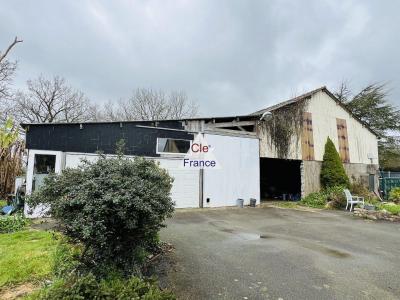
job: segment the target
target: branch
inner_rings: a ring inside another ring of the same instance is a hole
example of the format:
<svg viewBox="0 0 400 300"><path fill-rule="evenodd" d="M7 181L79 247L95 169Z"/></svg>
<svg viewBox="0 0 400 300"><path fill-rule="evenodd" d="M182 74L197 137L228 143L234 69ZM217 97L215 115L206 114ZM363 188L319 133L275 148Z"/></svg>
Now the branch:
<svg viewBox="0 0 400 300"><path fill-rule="evenodd" d="M6 50L5 53L0 55L0 62L5 58L13 47L18 43L20 43L24 41L22 40L18 40L18 39L16 36L13 42L12 42Z"/></svg>

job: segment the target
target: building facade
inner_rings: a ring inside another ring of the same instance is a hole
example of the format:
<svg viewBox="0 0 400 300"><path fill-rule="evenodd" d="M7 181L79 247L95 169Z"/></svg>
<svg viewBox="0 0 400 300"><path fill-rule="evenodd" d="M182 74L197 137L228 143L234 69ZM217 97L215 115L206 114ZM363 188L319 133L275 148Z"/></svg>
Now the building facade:
<svg viewBox="0 0 400 300"><path fill-rule="evenodd" d="M362 183L375 191L378 187L378 140L376 134L347 110L326 88L324 87L249 115L227 117L186 119L182 120L83 123L55 124L22 124L26 131L26 146L28 150L27 182L27 193L29 194L40 186L44 178L51 172L60 173L66 168L75 168L85 159L91 161L98 159L100 152L109 156L115 155L116 143L123 138L125 144L125 154L130 157L140 156L155 160L170 173L174 180L171 196L177 208L234 206L237 199L243 199L247 205L253 197L258 203L262 199L275 199L296 200L320 189L320 171L326 142L328 137L333 141L340 155L350 180ZM208 149L219 166L199 168L189 164L188 153L192 153L192 145L197 149ZM40 215L39 210L32 215Z"/></svg>
<svg viewBox="0 0 400 300"><path fill-rule="evenodd" d="M327 88L323 87L277 105L252 114L272 118L275 112L281 110L285 113L285 107L302 103L303 107L301 124L298 134L298 138L292 137L286 157L280 157L272 140L270 132L266 130L258 129L258 135L260 139L261 182L266 185L262 187L261 197L268 198L278 197L278 194L300 194L304 196L320 190L320 172L324 153L324 149L328 136L333 142L340 155L347 174L352 182L359 182L377 192L378 184L378 139L377 135L343 106ZM286 182L297 188L291 189L278 178L286 178ZM278 176L271 176L270 168L277 169ZM287 114L287 118L294 117ZM258 126L264 126L260 122ZM275 194L274 189L278 190Z"/></svg>
<svg viewBox="0 0 400 300"><path fill-rule="evenodd" d="M53 172L59 174L66 168L77 168L83 160L94 161L99 158L100 152L109 157L116 156L116 143L122 139L125 144L125 156L132 158L139 156L157 161L161 167L165 168L174 179L171 196L177 208L234 206L239 198L244 200L244 204L249 204L251 198L260 201L259 188L259 141L256 135L237 132L228 132L206 128L204 119L200 120L188 120L163 121L81 123L71 124L24 124L26 132L26 146L28 150L28 161L26 179L28 195L41 186L44 178ZM37 217L43 214L45 207L38 207L34 209L26 207L25 213L33 217ZM196 159L196 152L212 152L212 159ZM206 162L205 166L200 168L192 162ZM191 150L193 155L187 155Z"/></svg>

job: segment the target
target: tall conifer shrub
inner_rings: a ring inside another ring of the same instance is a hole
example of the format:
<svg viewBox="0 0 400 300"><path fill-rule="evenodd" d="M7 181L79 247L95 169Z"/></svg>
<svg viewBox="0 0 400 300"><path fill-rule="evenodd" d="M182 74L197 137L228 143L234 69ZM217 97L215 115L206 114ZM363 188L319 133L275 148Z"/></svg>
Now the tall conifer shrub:
<svg viewBox="0 0 400 300"><path fill-rule="evenodd" d="M343 164L332 140L328 137L327 141L325 145L325 150L321 169L320 180L322 187L326 188L338 186L342 186L349 187L350 185L349 179L345 171Z"/></svg>

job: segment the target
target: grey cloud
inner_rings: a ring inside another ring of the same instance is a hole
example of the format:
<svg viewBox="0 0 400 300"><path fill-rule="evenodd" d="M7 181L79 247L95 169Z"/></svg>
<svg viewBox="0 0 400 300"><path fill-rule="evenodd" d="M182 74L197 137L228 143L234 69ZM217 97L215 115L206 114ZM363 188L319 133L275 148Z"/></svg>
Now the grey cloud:
<svg viewBox="0 0 400 300"><path fill-rule="evenodd" d="M348 79L355 90L373 81L388 81L392 89L392 100L400 104L400 61L399 54L400 36L397 32L400 22L396 14L400 7L398 1L278 1L96 1L3 1L0 11L0 45L6 45L16 34L25 40L13 53L13 57L19 60L19 68L15 85L22 88L26 80L41 73L48 75L58 74L66 77L70 83L84 91L93 101L100 102L127 97L136 87L149 87L167 90L183 88L191 98L198 100L203 115L223 115L248 113L305 91L324 85L334 89L343 79Z"/></svg>

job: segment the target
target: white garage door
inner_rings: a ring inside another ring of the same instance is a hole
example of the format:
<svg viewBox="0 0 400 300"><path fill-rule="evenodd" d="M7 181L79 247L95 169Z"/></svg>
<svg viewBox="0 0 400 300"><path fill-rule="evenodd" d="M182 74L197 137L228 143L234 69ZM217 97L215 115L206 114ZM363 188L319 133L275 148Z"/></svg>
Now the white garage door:
<svg viewBox="0 0 400 300"><path fill-rule="evenodd" d="M185 169L179 168L179 165L183 163L181 159L174 159L160 158L156 160L159 161L161 167L165 168L174 179L173 186L171 191L171 195L172 199L175 203L175 207L180 208L186 208L199 207L199 177L200 171L196 169Z"/></svg>
<svg viewBox="0 0 400 300"><path fill-rule="evenodd" d="M171 192L171 198L175 203L175 207L180 208L186 208L199 207L199 170L193 169L183 169L178 167L182 163L182 159L168 158L157 158L156 161L160 162L160 166L166 169L174 179L173 186ZM78 166L83 158L93 161L97 159L99 155L72 153L68 153L66 156L65 167L73 168Z"/></svg>

